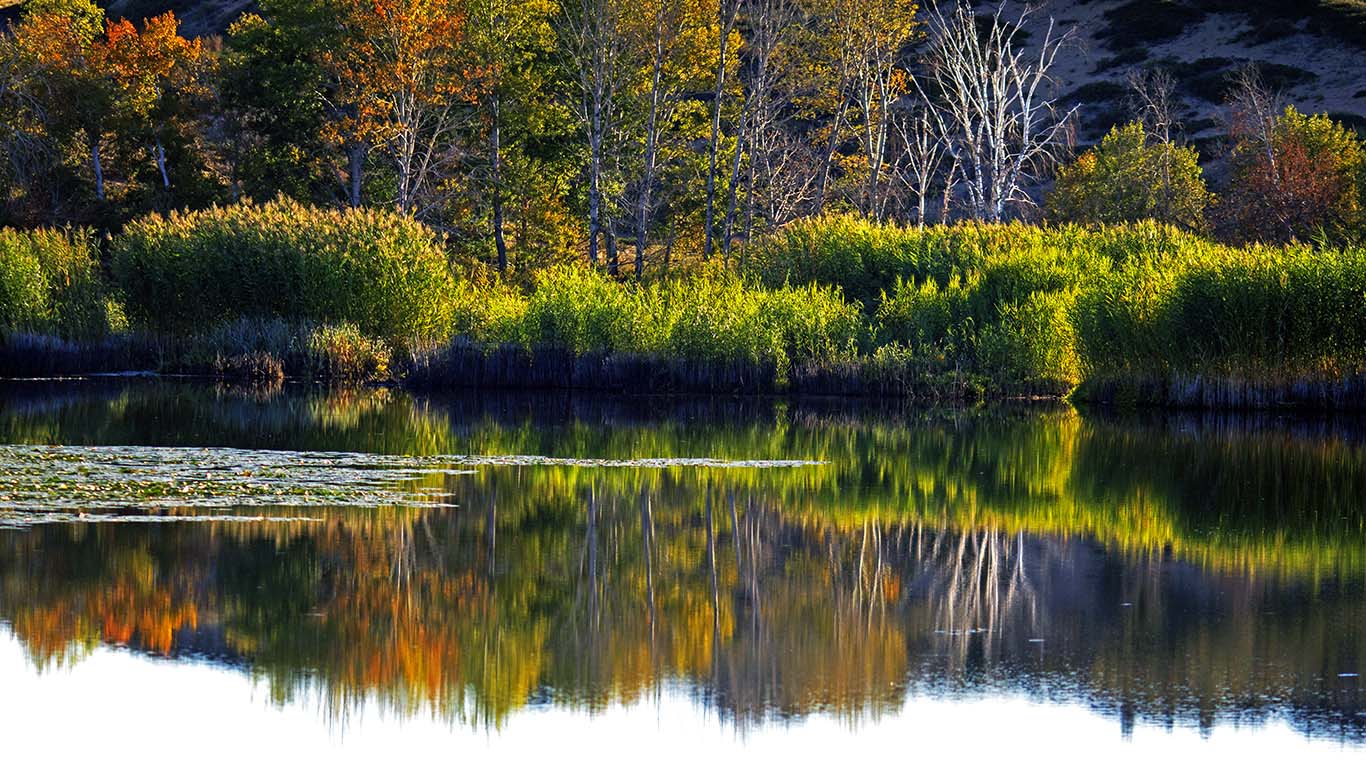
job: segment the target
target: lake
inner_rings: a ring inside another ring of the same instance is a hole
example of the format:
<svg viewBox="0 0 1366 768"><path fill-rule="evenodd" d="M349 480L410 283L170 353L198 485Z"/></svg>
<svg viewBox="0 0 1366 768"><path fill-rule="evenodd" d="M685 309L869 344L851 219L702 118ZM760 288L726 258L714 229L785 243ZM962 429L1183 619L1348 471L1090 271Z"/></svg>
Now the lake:
<svg viewBox="0 0 1366 768"><path fill-rule="evenodd" d="M758 400L617 399L576 395L421 397L394 391L252 390L162 379L6 384L0 405L0 763L389 764L404 761L698 765L702 761L813 764L860 757L1052 765L1094 759L1120 764L1205 760L1363 765L1366 725L1366 424L1346 419L1167 413L1107 414L1052 404L964 410Z"/></svg>

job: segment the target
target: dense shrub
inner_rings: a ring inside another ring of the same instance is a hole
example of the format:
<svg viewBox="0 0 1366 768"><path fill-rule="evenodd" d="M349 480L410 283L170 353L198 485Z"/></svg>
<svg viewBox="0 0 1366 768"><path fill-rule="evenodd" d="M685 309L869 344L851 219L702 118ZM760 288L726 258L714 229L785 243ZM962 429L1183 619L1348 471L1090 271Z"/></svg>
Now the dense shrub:
<svg viewBox="0 0 1366 768"><path fill-rule="evenodd" d="M515 340L530 346L539 345L563 348L580 353L591 350L610 351L620 348L622 335L630 332L631 315L627 290L598 271L575 265L551 267L536 275Z"/></svg>
<svg viewBox="0 0 1366 768"><path fill-rule="evenodd" d="M25 230L0 229L0 331L23 331L51 333L70 339L96 338L122 325L121 309L109 296L101 278L98 257L89 232L46 229Z"/></svg>
<svg viewBox="0 0 1366 768"><path fill-rule="evenodd" d="M1311 242L1325 239L1337 243L1366 241L1366 144L1356 133L1324 115L1305 115L1288 106L1265 137L1260 130L1244 131L1231 157L1233 181L1217 212L1223 238L1236 242Z"/></svg>
<svg viewBox="0 0 1366 768"><path fill-rule="evenodd" d="M1096 148L1089 150L1058 172L1054 188L1047 201L1049 215L1054 220L1098 224L1110 224L1149 219L1194 229L1203 227L1205 206L1212 200L1203 180L1197 153L1193 149L1170 142L1150 140L1144 127L1137 122L1111 129Z"/></svg>
<svg viewBox="0 0 1366 768"><path fill-rule="evenodd" d="M154 215L132 222L113 243L111 269L125 295L130 317L159 329L182 332L238 318L279 318L325 324L352 323L363 333L402 345L446 336L450 330L454 282L442 244L432 231L411 219L378 210L323 210L281 199L264 205L244 204L165 216Z"/></svg>

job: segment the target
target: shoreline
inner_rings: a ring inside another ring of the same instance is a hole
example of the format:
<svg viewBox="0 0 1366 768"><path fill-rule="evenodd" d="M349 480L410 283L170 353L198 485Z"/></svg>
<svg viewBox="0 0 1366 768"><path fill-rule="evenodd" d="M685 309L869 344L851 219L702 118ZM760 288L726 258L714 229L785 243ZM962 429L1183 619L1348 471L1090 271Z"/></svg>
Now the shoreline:
<svg viewBox="0 0 1366 768"><path fill-rule="evenodd" d="M279 368L279 377L259 378L226 370L160 368L151 361L168 359L167 344L116 336L94 345L56 340L45 349L62 352L28 359L19 373L9 365L0 366L0 382L15 384L129 379L178 380L270 388L286 384L365 388L394 388L421 394L472 392L509 393L571 393L632 397L727 397L817 400L857 400L953 407L1002 404L1044 404L1073 403L1105 408L1201 412L1366 413L1366 375L1260 382L1245 378L1191 374L1084 379L1074 390L1015 382L986 382L983 377L964 374L923 375L907 367L893 370L866 357L829 363L807 363L794 366L786 381L779 381L772 363L703 361L628 353L574 353L556 348L528 349L505 345L489 348L457 343L406 360L382 377L312 376ZM0 362L9 363L26 350L13 347L0 341Z"/></svg>

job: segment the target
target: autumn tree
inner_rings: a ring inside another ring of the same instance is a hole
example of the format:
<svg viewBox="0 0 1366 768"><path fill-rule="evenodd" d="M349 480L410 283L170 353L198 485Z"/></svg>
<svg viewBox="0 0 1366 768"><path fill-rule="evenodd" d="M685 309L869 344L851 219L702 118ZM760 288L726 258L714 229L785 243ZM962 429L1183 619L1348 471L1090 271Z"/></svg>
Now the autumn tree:
<svg viewBox="0 0 1366 768"><path fill-rule="evenodd" d="M734 240L740 201L741 184L744 183L745 236L748 241L753 225L755 188L759 169L771 172L773 131L778 117L776 86L782 75L781 64L786 45L790 44L798 10L792 0L750 0L744 7L745 44L743 52L747 54L748 66L742 69L744 94L736 131L736 142L733 153L722 239L722 251L729 256ZM765 181L773 181L772 174L765 174Z"/></svg>
<svg viewBox="0 0 1366 768"><path fill-rule="evenodd" d="M1366 144L1352 131L1324 115L1303 115L1291 105L1269 120L1263 115L1236 105L1246 116L1235 121L1235 143L1231 156L1231 182L1218 210L1219 226L1225 237L1235 240L1279 242L1323 238L1336 242L1359 238L1366 229Z"/></svg>
<svg viewBox="0 0 1366 768"><path fill-rule="evenodd" d="M707 141L708 108L696 96L711 87L714 63L718 54L713 6L705 0L646 0L641 13L624 16L625 47L623 60L628 70L619 102L624 140L622 201L620 205L634 241L636 275L644 274L646 255L657 225L663 224L672 231L681 201L677 198L687 192L678 178L679 169L690 164L688 156L698 154L689 146ZM663 246L667 254L673 235L669 234Z"/></svg>
<svg viewBox="0 0 1366 768"><path fill-rule="evenodd" d="M622 23L628 11L623 0L568 0L563 10L561 26L575 86L572 101L587 147L587 236L589 261L594 264L599 263L599 248L605 243L609 268L615 273L617 265L615 232L612 225L616 218L612 203L618 197L608 189L610 168L617 155L619 96L628 69L624 62L627 44Z"/></svg>
<svg viewBox="0 0 1366 768"><path fill-rule="evenodd" d="M852 97L857 71L862 54L858 46L857 22L852 7L854 0L807 0L804 19L798 44L806 53L805 59L797 65L801 70L798 78L806 84L794 94L794 101L802 116L812 126L806 141L817 147L818 158L810 213L819 214L825 211L830 188L838 175L838 156L856 120Z"/></svg>
<svg viewBox="0 0 1366 768"><path fill-rule="evenodd" d="M156 171L156 178L164 198L172 188L172 172L168 167L168 146L187 164L203 165L203 158L195 156L193 147L202 133L201 119L208 92L206 81L208 62L201 41L183 38L178 32L179 23L171 12L147 20L140 31L128 20L111 21L101 44L103 61L115 83L115 116L117 133L124 143L146 150ZM200 169L192 166L191 177Z"/></svg>
<svg viewBox="0 0 1366 768"><path fill-rule="evenodd" d="M555 43L550 21L558 10L553 0L466 0L466 45L469 58L467 92L478 107L477 143L485 149L470 152L484 161L476 164L470 180L485 191L491 213L489 225L500 272L509 268L505 204L509 195L509 165L515 174L527 165L525 146L538 127L554 121L552 101L545 92L551 83L546 64ZM524 176L521 181L535 181Z"/></svg>
<svg viewBox="0 0 1366 768"><path fill-rule="evenodd" d="M435 205L428 197L438 179L453 160L454 142L460 122L467 117L469 69L479 65L464 57L465 11L451 0L338 0L338 20L344 44L323 54L324 65L337 81L335 100L340 110L329 131L335 142L344 148L350 159L351 205L360 205L364 156L374 147L384 151L395 173L394 204L401 212L426 215Z"/></svg>
<svg viewBox="0 0 1366 768"><path fill-rule="evenodd" d="M1191 229L1201 229L1204 219L1204 209L1211 199L1204 182L1197 154L1192 148L1153 139L1142 123L1136 121L1111 130L1098 145L1059 170L1053 190L1046 201L1049 218L1089 223L1116 223L1151 219Z"/></svg>
<svg viewBox="0 0 1366 768"><path fill-rule="evenodd" d="M40 122L48 141L57 145L49 150L52 157L61 156L60 144L79 143L88 159L97 200L103 202L106 197L105 171L102 151L117 96L117 84L109 68L100 42L104 20L103 11L88 0L38 0L26 4L20 23L13 29L14 45L26 68L22 85L36 120Z"/></svg>
<svg viewBox="0 0 1366 768"><path fill-rule="evenodd" d="M746 12L752 63L747 85L754 97L747 117L744 242L751 241L758 227L775 228L802 215L810 201L815 184L816 152L805 136L807 112L800 107L799 96L808 85L805 76L811 52L803 49L808 40L804 35L805 10L797 0L754 0Z"/></svg>
<svg viewBox="0 0 1366 768"><path fill-rule="evenodd" d="M27 210L35 207L36 187L47 176L46 172L49 162L39 114L28 91L28 58L12 35L0 33L0 183L5 191L0 196L0 216L4 222L23 222L33 219Z"/></svg>

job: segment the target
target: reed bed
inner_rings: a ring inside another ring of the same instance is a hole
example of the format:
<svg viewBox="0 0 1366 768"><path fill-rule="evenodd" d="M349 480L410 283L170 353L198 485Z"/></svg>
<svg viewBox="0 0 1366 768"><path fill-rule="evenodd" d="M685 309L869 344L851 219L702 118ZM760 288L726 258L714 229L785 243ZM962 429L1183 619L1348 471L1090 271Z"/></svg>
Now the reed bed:
<svg viewBox="0 0 1366 768"><path fill-rule="evenodd" d="M363 333L398 345L444 336L450 324L454 280L444 245L430 228L396 213L370 209L325 210L281 199L261 205L243 204L161 216L153 215L131 222L111 246L110 271L123 296L130 319L157 330L182 334L242 318L270 317L321 324L353 324Z"/></svg>
<svg viewBox="0 0 1366 768"><path fill-rule="evenodd" d="M110 243L109 282L87 233L0 231L0 370L10 375L104 369L154 357L157 368L245 379L289 377L343 381L403 380L424 388L571 388L637 392L726 392L893 396L945 402L1020 396L1217 408L1366 408L1366 250L1222 245L1151 222L1094 228L964 225L915 229L838 216L801 221L750 245L738 272L707 268L648 281L619 281L587 265L561 265L532 272L515 282L452 266L440 237L422 225L383 211L324 211L281 200L141 219Z"/></svg>

